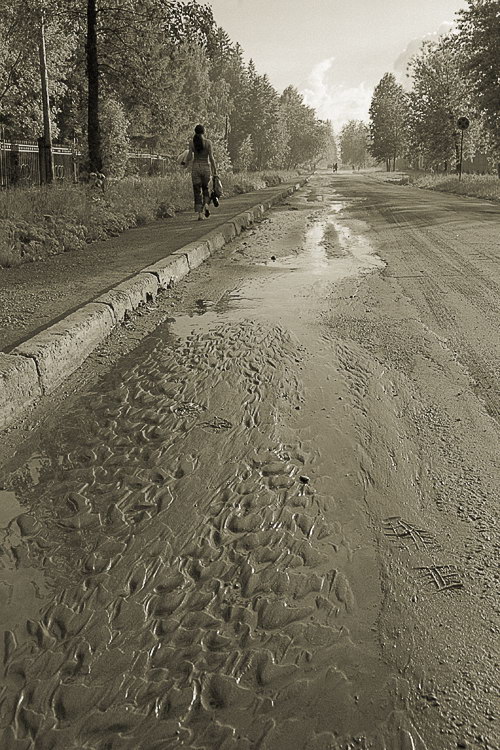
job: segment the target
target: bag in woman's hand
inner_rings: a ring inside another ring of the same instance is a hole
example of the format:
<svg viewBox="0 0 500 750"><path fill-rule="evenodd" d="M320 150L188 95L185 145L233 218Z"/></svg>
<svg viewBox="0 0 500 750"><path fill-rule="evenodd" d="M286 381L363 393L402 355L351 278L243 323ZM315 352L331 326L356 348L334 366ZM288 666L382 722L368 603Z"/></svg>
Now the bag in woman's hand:
<svg viewBox="0 0 500 750"><path fill-rule="evenodd" d="M214 174L212 181L212 190L210 195L210 199L215 208L219 206L219 200L221 196L222 198L223 192L223 187L220 178Z"/></svg>
<svg viewBox="0 0 500 750"><path fill-rule="evenodd" d="M178 158L178 162L180 166L186 167L189 155L189 149L186 149Z"/></svg>

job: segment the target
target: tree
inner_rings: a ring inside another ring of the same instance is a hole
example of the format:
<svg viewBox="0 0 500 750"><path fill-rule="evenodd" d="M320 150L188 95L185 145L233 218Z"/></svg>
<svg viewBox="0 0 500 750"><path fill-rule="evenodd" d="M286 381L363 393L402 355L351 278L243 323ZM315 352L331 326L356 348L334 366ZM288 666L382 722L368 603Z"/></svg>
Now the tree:
<svg viewBox="0 0 500 750"><path fill-rule="evenodd" d="M252 139L251 135L247 135L243 141L240 147L237 158L235 166L240 171L248 171L254 159L254 155L252 143Z"/></svg>
<svg viewBox="0 0 500 750"><path fill-rule="evenodd" d="M241 146L247 137L251 136L253 155L252 169L259 170L282 166L288 146L288 138L286 127L280 107L279 97L266 75L259 75L251 60L247 67L241 70L237 86L234 91L234 111L230 119L231 127L229 135L229 149L233 163L237 162Z"/></svg>
<svg viewBox="0 0 500 750"><path fill-rule="evenodd" d="M321 154L328 164L333 164L338 162L338 151L336 139L332 124L330 120L318 121L322 132L322 145Z"/></svg>
<svg viewBox="0 0 500 750"><path fill-rule="evenodd" d="M102 99L100 110L100 142L102 154L102 168L107 177L121 178L125 175L130 147L128 132L129 125L123 105L114 99L110 97Z"/></svg>
<svg viewBox="0 0 500 750"><path fill-rule="evenodd" d="M362 121L356 120L351 120L342 127L340 135L340 141L341 159L344 164L350 164L354 167L359 168L365 166L367 158L368 128Z"/></svg>
<svg viewBox="0 0 500 750"><path fill-rule="evenodd" d="M405 152L407 145L407 133L408 111L407 97L402 86L396 83L395 76L391 73L386 73L375 88L369 112L370 116L370 140L369 149L371 154L379 161L385 161L387 171L395 167L396 158Z"/></svg>
<svg viewBox="0 0 500 750"><path fill-rule="evenodd" d="M88 117L87 128L89 172L102 172L102 161L99 104L99 89L100 85L99 74L99 65L97 45L97 7L96 0L87 0L87 22L86 55L88 87Z"/></svg>
<svg viewBox="0 0 500 750"><path fill-rule="evenodd" d="M479 111L483 114L485 125L490 134L491 142L498 158L497 169L500 177L500 59L500 0L467 0L469 8L458 13L458 23L459 33L457 40L461 54L460 58L462 69L471 79Z"/></svg>
<svg viewBox="0 0 500 750"><path fill-rule="evenodd" d="M324 142L326 134L322 127L322 123L316 119L314 110L305 104L302 96L295 87L289 86L284 90L280 100L281 108L288 132L289 141L286 165L290 168L296 168L298 165L313 161L324 149L326 145Z"/></svg>
<svg viewBox="0 0 500 750"><path fill-rule="evenodd" d="M9 136L15 138L36 138L41 134L43 126L39 48L40 22L40 3L30 0L9 0L2 7L0 18L0 122L5 128ZM51 123L53 133L57 137L58 131L56 120L61 101L67 90L65 76L70 67L71 51L74 41L74 34L67 28L63 18L52 13L52 6L47 2L45 37L47 56L46 60L50 87Z"/></svg>
<svg viewBox="0 0 500 750"><path fill-rule="evenodd" d="M420 54L413 58L409 67L413 80L413 88L409 95L410 111L411 140L415 150L422 154L426 165L434 168L444 163L445 169L454 157L458 164L460 136L456 124L458 117L469 112L474 108L470 86L461 71L457 50L449 38L444 38L438 42L427 42L423 44Z"/></svg>

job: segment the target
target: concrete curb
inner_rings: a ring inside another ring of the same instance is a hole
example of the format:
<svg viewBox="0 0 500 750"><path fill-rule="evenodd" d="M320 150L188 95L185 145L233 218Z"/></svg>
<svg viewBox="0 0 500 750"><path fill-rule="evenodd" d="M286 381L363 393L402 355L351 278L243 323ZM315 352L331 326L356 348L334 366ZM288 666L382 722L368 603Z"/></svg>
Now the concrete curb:
<svg viewBox="0 0 500 750"><path fill-rule="evenodd" d="M187 275L192 270L262 217L267 210L299 189L306 183L308 178L304 178L293 185L277 193L270 199L238 214L200 239L185 246L163 259L143 269L139 273L117 285L112 289L16 347L8 354L0 352L0 431L10 426L38 401L40 397L53 391L82 364L85 360L108 336L116 325L124 320L126 315L148 301L154 299L160 290L169 288Z"/></svg>

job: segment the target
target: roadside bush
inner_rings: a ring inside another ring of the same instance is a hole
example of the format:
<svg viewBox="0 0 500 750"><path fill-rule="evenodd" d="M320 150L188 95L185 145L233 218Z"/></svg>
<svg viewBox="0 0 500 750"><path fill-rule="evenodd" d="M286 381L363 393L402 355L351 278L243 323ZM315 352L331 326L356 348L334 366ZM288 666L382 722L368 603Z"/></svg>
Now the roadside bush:
<svg viewBox="0 0 500 750"><path fill-rule="evenodd" d="M130 177L110 183L104 193L83 184L11 189L0 193L0 267L6 267L43 258L55 254L82 249L89 243L118 235L129 227L142 226L159 219L167 220L179 211L192 209L192 190L189 175L181 171L162 177ZM293 178L298 172L275 171L267 173L227 173L222 175L225 197L261 189Z"/></svg>
<svg viewBox="0 0 500 750"><path fill-rule="evenodd" d="M6 267L4 268L20 265L22 261L20 254L15 245L7 229L5 228L0 231L0 267Z"/></svg>
<svg viewBox="0 0 500 750"><path fill-rule="evenodd" d="M101 128L103 163L103 171L106 176L120 179L124 177L128 160L127 154L130 149L130 145L127 133L129 125L123 105L112 98L105 98L101 105Z"/></svg>

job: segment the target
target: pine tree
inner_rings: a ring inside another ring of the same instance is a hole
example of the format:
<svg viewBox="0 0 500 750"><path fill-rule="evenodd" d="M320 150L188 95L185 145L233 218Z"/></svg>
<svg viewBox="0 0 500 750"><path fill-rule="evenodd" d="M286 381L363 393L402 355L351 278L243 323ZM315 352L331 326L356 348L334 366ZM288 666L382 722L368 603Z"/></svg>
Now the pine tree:
<svg viewBox="0 0 500 750"><path fill-rule="evenodd" d="M386 73L375 88L369 112L370 116L370 140L369 149L371 154L379 161L385 161L387 171L395 167L396 158L404 154L407 147L408 108L407 98L402 86L397 84L394 75L390 73Z"/></svg>

